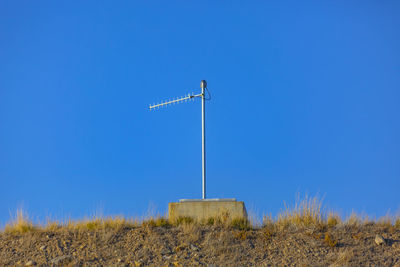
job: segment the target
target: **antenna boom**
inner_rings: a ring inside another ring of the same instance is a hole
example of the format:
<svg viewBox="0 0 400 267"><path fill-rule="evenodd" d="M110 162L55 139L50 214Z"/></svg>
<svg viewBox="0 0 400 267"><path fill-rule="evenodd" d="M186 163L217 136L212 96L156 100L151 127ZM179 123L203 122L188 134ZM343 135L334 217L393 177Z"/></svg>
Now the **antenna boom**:
<svg viewBox="0 0 400 267"><path fill-rule="evenodd" d="M189 100L196 97L202 97L202 94L192 95L194 94L190 94L188 95L174 100L166 101L162 102L158 104L149 105L149 109L151 110L156 108L166 106L171 104L180 103L186 100Z"/></svg>

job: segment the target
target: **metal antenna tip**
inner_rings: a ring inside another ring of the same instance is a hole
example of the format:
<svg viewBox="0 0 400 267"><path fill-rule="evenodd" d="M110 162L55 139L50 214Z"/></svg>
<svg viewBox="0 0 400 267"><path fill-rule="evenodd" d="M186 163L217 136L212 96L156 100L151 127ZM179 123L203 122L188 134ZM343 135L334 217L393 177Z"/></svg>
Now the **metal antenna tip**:
<svg viewBox="0 0 400 267"><path fill-rule="evenodd" d="M207 87L207 83L206 80L202 80L200 86L202 89L203 89Z"/></svg>

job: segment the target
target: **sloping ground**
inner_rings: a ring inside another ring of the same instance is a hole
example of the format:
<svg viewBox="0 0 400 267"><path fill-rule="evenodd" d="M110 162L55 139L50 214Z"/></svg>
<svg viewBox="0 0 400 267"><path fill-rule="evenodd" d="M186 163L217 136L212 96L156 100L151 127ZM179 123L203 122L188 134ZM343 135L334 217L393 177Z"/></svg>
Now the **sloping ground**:
<svg viewBox="0 0 400 267"><path fill-rule="evenodd" d="M334 226L312 227L299 227L291 224L280 229L273 225L257 229L248 229L241 227L210 225L211 226L188 223L183 223L177 226L167 225L159 226L150 224L132 225L123 225L119 227L75 228L59 227L49 230L50 227L22 232L5 231L0 234L0 266L36 265L43 266L203 266L280 266L284 265L313 266L400 266L400 229L390 225L370 223L360 225L340 224ZM375 238L378 233L385 238L385 243L377 246Z"/></svg>

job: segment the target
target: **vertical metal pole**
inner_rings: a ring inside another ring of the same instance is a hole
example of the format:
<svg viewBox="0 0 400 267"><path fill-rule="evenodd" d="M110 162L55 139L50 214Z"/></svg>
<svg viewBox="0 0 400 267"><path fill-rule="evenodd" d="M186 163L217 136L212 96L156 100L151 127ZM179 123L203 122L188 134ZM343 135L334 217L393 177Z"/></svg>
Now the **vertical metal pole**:
<svg viewBox="0 0 400 267"><path fill-rule="evenodd" d="M202 199L205 199L206 197L206 169L205 142L205 91L206 83L204 80L201 82L201 86L202 92L201 90L202 96Z"/></svg>

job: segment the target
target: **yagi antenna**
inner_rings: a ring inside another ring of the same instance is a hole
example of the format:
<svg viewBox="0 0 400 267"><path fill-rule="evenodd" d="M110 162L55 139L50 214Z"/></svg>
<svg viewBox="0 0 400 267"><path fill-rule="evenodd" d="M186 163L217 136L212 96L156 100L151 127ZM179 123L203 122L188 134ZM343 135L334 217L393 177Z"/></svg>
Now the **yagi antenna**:
<svg viewBox="0 0 400 267"><path fill-rule="evenodd" d="M205 100L207 100L205 97L205 89L207 88L207 84L205 80L202 80L200 84L201 89L201 93L200 94L196 94L190 93L189 94L179 98L162 102L158 104L149 105L149 109L151 110L173 104L182 103L180 102L194 100L194 98L200 97L202 100L202 155L202 199L206 199L206 161L205 138Z"/></svg>
<svg viewBox="0 0 400 267"><path fill-rule="evenodd" d="M171 100L160 102L162 103L157 104L149 105L149 109L152 110L156 108L157 108L169 105L183 102L189 100L193 100L193 98L197 97L201 97L202 95L203 94L199 94L195 95L193 94L189 94L183 97Z"/></svg>

